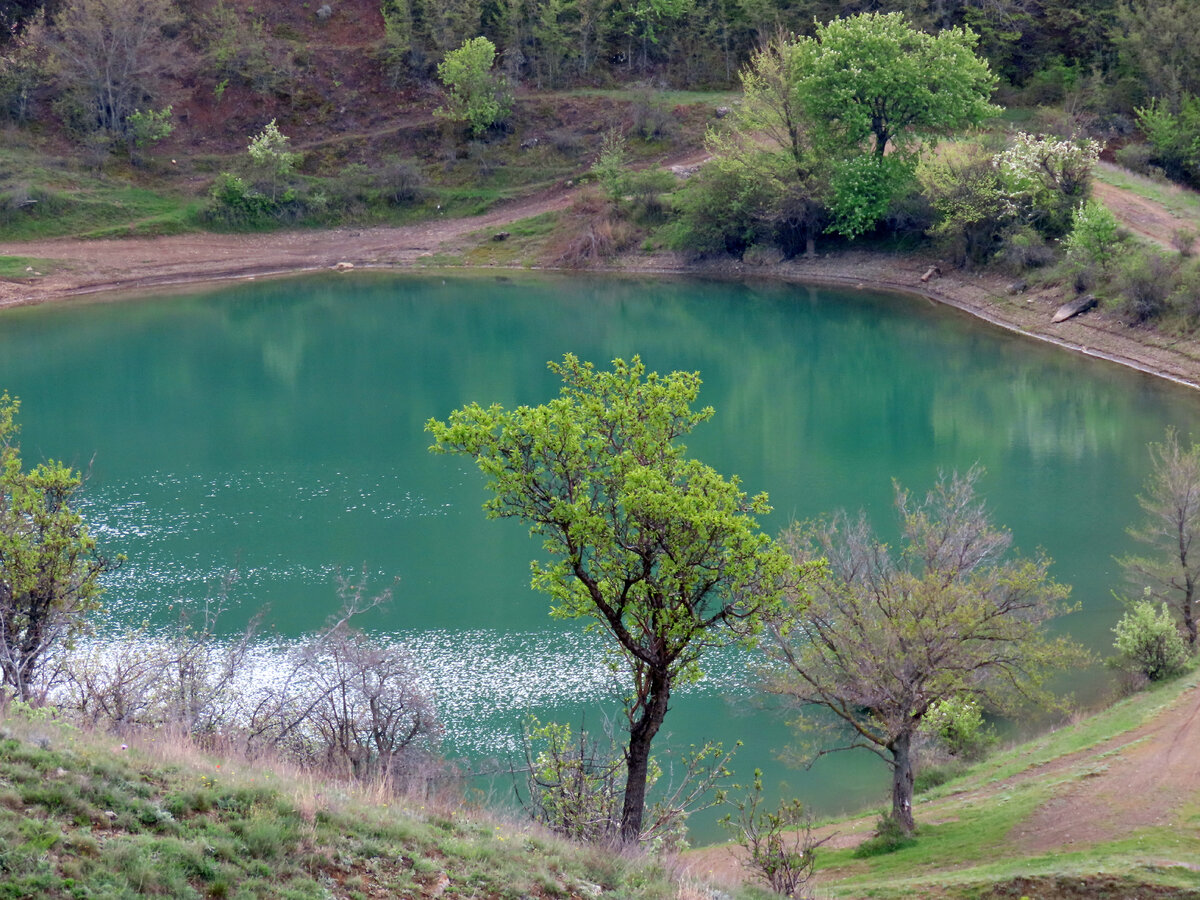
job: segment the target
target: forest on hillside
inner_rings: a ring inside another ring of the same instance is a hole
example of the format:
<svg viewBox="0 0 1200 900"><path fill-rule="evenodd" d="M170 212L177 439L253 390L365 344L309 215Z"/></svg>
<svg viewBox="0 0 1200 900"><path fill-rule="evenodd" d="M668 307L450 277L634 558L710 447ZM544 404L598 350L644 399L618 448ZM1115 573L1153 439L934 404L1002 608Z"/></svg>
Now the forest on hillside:
<svg viewBox="0 0 1200 900"><path fill-rule="evenodd" d="M432 77L437 61L468 38L485 35L499 48L502 67L510 78L542 89L652 77L675 88L730 87L753 50L775 33L812 34L815 24L864 12L900 12L916 27L933 32L964 25L979 35L978 50L1007 87L1022 90L1025 103L1058 102L1069 92L1085 89L1084 102L1096 108L1126 114L1158 97L1173 103L1200 90L1200 7L1188 0L738 0L384 0L367 10L353 0L312 1L290 7L294 20L330 21L351 13L364 50L395 80ZM132 22L161 22L163 35L183 48L198 54L197 65L215 79L245 79L267 89L297 61L281 57L296 25L266 18L273 5L203 0L138 0L124 5ZM93 17L109 14L98 0L6 0L0 4L0 38L5 44L2 88L7 114L20 116L20 69L33 64L18 49L43 14L53 23L68 6L90 9Z"/></svg>

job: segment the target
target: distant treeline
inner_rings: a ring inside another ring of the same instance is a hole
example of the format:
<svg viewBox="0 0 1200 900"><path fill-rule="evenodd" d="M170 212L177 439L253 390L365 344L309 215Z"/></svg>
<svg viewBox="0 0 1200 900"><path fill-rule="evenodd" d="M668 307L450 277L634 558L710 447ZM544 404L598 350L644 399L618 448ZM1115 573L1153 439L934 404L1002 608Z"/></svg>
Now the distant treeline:
<svg viewBox="0 0 1200 900"><path fill-rule="evenodd" d="M1185 0L827 0L382 0L378 56L393 78L430 76L438 60L465 39L485 34L497 45L508 77L545 89L649 77L683 88L734 86L738 71L758 45L778 31L811 34L815 23L863 12L903 12L918 28L933 31L966 24L979 35L979 50L1007 85L1026 90L1032 102L1055 102L1084 85L1104 87L1104 108L1127 112L1157 97L1175 98L1200 92L1200 4ZM43 8L51 15L82 0L0 0L0 34L8 41ZM248 22L265 13L269 5L181 0L179 12L193 27L231 13ZM372 16L361 21L364 29L378 30L380 20ZM319 15L317 4L309 4L304 15ZM339 2L331 0L328 14L337 15Z"/></svg>

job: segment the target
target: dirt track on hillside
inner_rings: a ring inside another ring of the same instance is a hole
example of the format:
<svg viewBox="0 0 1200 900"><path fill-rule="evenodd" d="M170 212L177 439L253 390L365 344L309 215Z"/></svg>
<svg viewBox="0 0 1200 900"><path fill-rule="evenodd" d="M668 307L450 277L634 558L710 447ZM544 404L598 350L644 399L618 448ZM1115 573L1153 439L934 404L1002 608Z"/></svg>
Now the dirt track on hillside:
<svg viewBox="0 0 1200 900"><path fill-rule="evenodd" d="M1104 745L1054 763L1061 768L1086 762L1093 763L1083 776L1068 784L1017 828L1011 838L1022 852L1035 853L1126 838L1141 827L1178 825L1180 813L1200 798L1200 689L1193 688L1168 710L1147 724Z"/></svg>

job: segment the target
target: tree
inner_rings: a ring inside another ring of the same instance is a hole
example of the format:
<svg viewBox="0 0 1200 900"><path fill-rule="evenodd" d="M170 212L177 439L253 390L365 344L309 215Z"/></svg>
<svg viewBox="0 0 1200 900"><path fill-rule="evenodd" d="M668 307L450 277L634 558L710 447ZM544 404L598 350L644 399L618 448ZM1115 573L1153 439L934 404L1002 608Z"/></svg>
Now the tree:
<svg viewBox="0 0 1200 900"><path fill-rule="evenodd" d="M723 251L739 254L758 240L775 240L789 257L802 249L815 253L815 236L826 222L827 162L813 149L810 129L798 89L798 69L803 61L802 46L778 31L740 73L744 99L732 109L727 128L710 131L706 141L712 158L676 197L677 226L672 241L677 247L705 253Z"/></svg>
<svg viewBox="0 0 1200 900"><path fill-rule="evenodd" d="M53 652L62 648L86 630L88 616L98 608L101 591L100 577L109 567L109 562L98 554L96 543L73 502L81 481L79 474L52 459L24 472L16 437L19 427L14 423L20 402L0 393L0 677L0 683L25 702L35 698L44 664Z"/></svg>
<svg viewBox="0 0 1200 900"><path fill-rule="evenodd" d="M291 175L300 159L301 154L288 150L289 138L280 132L274 118L259 133L251 137L247 151L255 168L268 176L271 186L271 201L276 199L280 181L285 180Z"/></svg>
<svg viewBox="0 0 1200 900"><path fill-rule="evenodd" d="M608 639L628 672L630 691L624 703L629 729L620 831L623 842L637 841L642 832L651 744L664 721L673 689L700 679L702 658L709 649L755 638L765 612L780 607L787 583L796 581L797 571L785 553L759 531L753 516L768 512L766 495L746 496L736 478L727 480L706 465L688 458L679 439L713 414L712 408L692 410L701 383L697 373L648 374L640 359L613 361L613 372L598 371L569 354L549 368L564 381L558 397L543 405L510 410L473 404L453 412L446 422L430 420L426 427L435 437L434 451L459 453L474 458L488 479L487 516L526 521L552 560L533 564L532 585L552 597L552 615L561 618L591 618Z"/></svg>
<svg viewBox="0 0 1200 900"><path fill-rule="evenodd" d="M940 477L934 489L919 503L898 485L894 498L903 540L898 556L874 534L864 515L852 518L842 511L826 521L791 526L781 540L800 564L827 558L827 567L815 583L808 606L789 613L773 627L769 652L778 665L768 688L801 704L827 710L848 733L847 743L832 749L867 748L881 757L892 769L892 818L906 834L915 830L912 808L914 763L912 742L926 716L937 703L974 697L1002 710L1021 698L1049 702L1041 686L1052 667L1081 659L1081 651L1064 639L1050 640L1043 634L1042 623L1063 612L1068 589L1049 578L1047 559L1004 559L1012 537L993 525L974 488L982 470L975 466L964 476Z"/></svg>
<svg viewBox="0 0 1200 900"><path fill-rule="evenodd" d="M70 0L58 13L47 36L52 61L63 88L75 94L91 126L117 136L125 135L128 116L139 108L147 108L164 97L168 78L177 71L184 50L180 41L168 38L166 29L178 15L170 0Z"/></svg>
<svg viewBox="0 0 1200 900"><path fill-rule="evenodd" d="M911 28L900 13L866 13L818 25L814 37L797 39L790 67L797 105L802 109L818 151L834 160L833 193L834 230L851 237L870 229L912 178L919 146L976 124L999 111L987 101L997 81L985 62L973 53L978 37L967 28L949 28L934 36Z"/></svg>
<svg viewBox="0 0 1200 900"><path fill-rule="evenodd" d="M800 69L799 91L808 116L824 140L840 154L855 155L864 147L882 158L891 146L902 155L911 154L913 146L979 123L999 111L987 101L997 81L985 62L973 53L978 37L968 28L950 28L933 35L912 28L900 13L868 13L835 20L817 27L815 37L799 39L807 57Z"/></svg>
<svg viewBox="0 0 1200 900"><path fill-rule="evenodd" d="M1137 73L1140 83L1150 96L1164 98L1174 108L1184 93L1200 94L1200 7L1189 0L1130 0L1119 4L1116 11L1119 28L1114 31L1123 62Z"/></svg>
<svg viewBox="0 0 1200 900"><path fill-rule="evenodd" d="M1146 516L1141 526L1129 528L1129 534L1136 540L1149 546L1152 552L1149 556L1127 555L1117 560L1130 580L1149 589L1149 596L1169 605L1180 621L1190 649L1194 652L1197 645L1197 586L1200 581L1200 546L1193 550L1193 544L1200 536L1200 445L1181 446L1176 430L1169 428L1162 443L1150 443L1149 448L1152 468L1138 501Z"/></svg>
<svg viewBox="0 0 1200 900"><path fill-rule="evenodd" d="M1023 224L1031 225L1046 237L1060 237L1070 231L1077 208L1089 198L1093 171L1099 158L1100 146L1096 141L1088 139L1061 139L1053 137L1034 136L1020 131L1009 147L994 157L1001 184L1011 207L1010 214Z"/></svg>
<svg viewBox="0 0 1200 900"><path fill-rule="evenodd" d="M454 120L465 122L470 128L473 135L478 136L510 114L510 102L504 82L492 72L496 54L495 47L485 36L464 41L458 49L449 51L437 67L438 75L447 91L446 105L437 109L434 114Z"/></svg>

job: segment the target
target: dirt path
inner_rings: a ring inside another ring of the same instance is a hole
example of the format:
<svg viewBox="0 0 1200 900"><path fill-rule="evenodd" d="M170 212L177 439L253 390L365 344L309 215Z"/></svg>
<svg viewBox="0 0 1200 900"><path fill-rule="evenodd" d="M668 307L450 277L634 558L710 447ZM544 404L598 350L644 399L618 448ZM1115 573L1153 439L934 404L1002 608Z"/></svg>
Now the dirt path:
<svg viewBox="0 0 1200 900"><path fill-rule="evenodd" d="M285 232L260 235L197 234L90 241L63 239L0 244L0 254L55 260L57 264L49 274L23 281L0 281L0 308L104 291L131 290L177 284L319 270L346 263L356 266L408 266L477 230L492 228L543 212L565 208L573 195L559 188L534 197L500 205L482 216L462 219L433 220L406 227L379 227Z"/></svg>
<svg viewBox="0 0 1200 900"><path fill-rule="evenodd" d="M1111 744L1093 748L1088 754L1095 764L1085 776L1072 782L1018 827L1012 837L1017 848L1024 852L1044 852L1073 845L1115 841L1129 836L1138 828L1179 823L1180 813L1200 800L1200 714L1200 689L1191 689L1165 713Z"/></svg>

